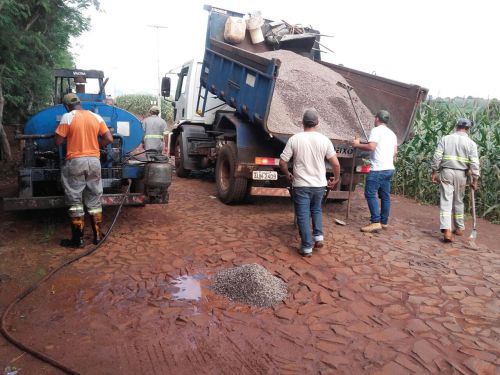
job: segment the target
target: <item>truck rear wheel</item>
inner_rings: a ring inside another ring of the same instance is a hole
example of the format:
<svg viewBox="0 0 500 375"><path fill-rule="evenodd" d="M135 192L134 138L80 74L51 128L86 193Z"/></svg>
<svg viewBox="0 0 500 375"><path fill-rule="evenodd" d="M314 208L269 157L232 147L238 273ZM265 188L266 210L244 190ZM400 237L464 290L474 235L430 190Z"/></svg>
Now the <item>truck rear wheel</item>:
<svg viewBox="0 0 500 375"><path fill-rule="evenodd" d="M248 181L245 177L234 177L237 163L237 149L234 143L228 143L222 147L217 158L216 169L215 171L217 188L219 199L226 204L234 204L242 202L246 198Z"/></svg>
<svg viewBox="0 0 500 375"><path fill-rule="evenodd" d="M183 155L184 146L182 140L182 134L179 134L176 140L175 147L175 167L176 175L179 177L184 178L189 176L190 172L190 170L184 168L184 153Z"/></svg>

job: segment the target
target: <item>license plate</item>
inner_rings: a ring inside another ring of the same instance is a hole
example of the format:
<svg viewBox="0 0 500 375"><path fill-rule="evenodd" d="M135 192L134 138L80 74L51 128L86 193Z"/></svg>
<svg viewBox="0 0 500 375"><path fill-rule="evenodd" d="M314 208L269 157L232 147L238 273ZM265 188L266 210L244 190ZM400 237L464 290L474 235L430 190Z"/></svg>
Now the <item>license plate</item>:
<svg viewBox="0 0 500 375"><path fill-rule="evenodd" d="M276 180L278 179L278 175L276 171L253 171L253 180Z"/></svg>

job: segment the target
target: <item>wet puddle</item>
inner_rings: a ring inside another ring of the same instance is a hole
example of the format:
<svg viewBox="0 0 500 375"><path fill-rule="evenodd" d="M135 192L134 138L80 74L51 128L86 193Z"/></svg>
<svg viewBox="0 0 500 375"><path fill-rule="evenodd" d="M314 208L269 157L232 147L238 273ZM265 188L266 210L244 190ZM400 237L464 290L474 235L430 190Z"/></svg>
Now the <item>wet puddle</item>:
<svg viewBox="0 0 500 375"><path fill-rule="evenodd" d="M172 292L172 298L176 300L193 300L197 301L201 300L202 294L202 288L201 281L206 278L202 275L195 275L193 276L182 276L178 277L172 281L172 285L179 290Z"/></svg>

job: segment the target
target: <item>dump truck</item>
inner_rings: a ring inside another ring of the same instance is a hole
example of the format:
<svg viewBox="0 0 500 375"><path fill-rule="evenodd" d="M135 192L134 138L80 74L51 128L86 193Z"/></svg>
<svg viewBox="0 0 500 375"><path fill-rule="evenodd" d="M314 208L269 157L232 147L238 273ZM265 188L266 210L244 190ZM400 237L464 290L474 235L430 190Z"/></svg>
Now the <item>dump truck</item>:
<svg viewBox="0 0 500 375"><path fill-rule="evenodd" d="M105 92L105 87L108 80L100 70L65 69L55 69L54 74L54 105L47 107L31 117L25 125L22 133L16 134L15 138L21 143L23 156L18 173L18 196L3 198L3 209L11 211L58 208L65 206L64 191L61 181L61 169L65 161L66 150L65 143L57 147L54 141L55 131L62 116L66 111L62 103L62 98L66 93L73 92L80 98L82 108L98 114L103 118L113 137L113 142L101 151L101 173L104 193L102 197L102 204L106 206L117 205L141 205L168 202L168 188L171 184L172 168L167 156L133 152L141 144L144 133L140 121L134 114L115 106ZM124 194L125 187L130 184L130 193Z"/></svg>
<svg viewBox="0 0 500 375"><path fill-rule="evenodd" d="M242 40L236 43L227 41L227 24L233 19L240 19L249 15L209 6L204 6L208 13L208 19L203 62L193 60L185 63L177 74L177 84L173 101L174 109L174 127L170 139L171 155L175 156L175 169L178 177L187 177L190 172L215 167L215 177L219 199L228 205L242 202L247 196L289 196L289 191L286 179L279 170L279 157L289 137L297 131L297 124L292 124L289 132L270 121L276 101L276 83L280 78L281 59L267 56L273 51L284 50L309 58L317 69L330 69L342 77L340 85L346 89L354 107L351 95L355 95L373 115L379 110L385 109L391 112L391 128L397 135L399 145L408 138L417 108L427 95L427 90L417 85L410 85L327 62L321 60L320 32L311 28L302 28L298 34L296 29L285 23L266 20L260 26L263 35L257 43L247 30ZM363 166L363 160L350 145L351 136L337 132L330 136L336 150L341 166L341 181L336 190L328 192L328 198L346 200L367 168ZM166 97L170 96L171 78L168 73L162 80L162 94ZM357 129L361 133L359 122L352 116L349 127ZM335 108L335 98L329 98ZM333 172L328 168L327 175Z"/></svg>

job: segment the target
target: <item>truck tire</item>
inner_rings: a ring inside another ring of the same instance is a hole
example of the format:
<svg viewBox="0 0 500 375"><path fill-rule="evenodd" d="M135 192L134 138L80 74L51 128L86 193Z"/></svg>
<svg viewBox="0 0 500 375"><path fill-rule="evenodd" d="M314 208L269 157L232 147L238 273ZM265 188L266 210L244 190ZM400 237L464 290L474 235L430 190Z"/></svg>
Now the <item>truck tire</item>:
<svg viewBox="0 0 500 375"><path fill-rule="evenodd" d="M236 177L234 176L237 163L237 149L234 143L228 143L221 148L217 159L215 173L218 196L221 201L226 204L236 204L242 202L245 198L247 194L247 190L248 180L243 177Z"/></svg>
<svg viewBox="0 0 500 375"><path fill-rule="evenodd" d="M184 146L182 140L182 134L179 134L176 140L174 153L175 151L175 167L176 175L179 177L184 178L189 176L190 172L190 170L184 168Z"/></svg>

